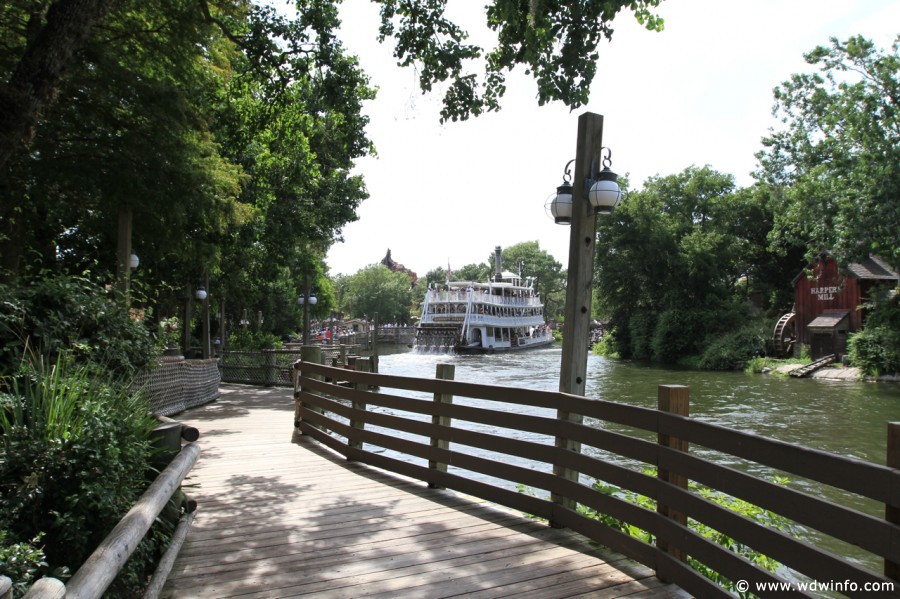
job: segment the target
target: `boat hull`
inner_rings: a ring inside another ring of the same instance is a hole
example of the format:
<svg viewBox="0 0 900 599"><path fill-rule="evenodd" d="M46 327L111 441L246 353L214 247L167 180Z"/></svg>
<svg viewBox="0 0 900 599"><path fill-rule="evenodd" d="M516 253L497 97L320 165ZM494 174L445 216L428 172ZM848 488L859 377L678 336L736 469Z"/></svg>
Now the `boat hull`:
<svg viewBox="0 0 900 599"><path fill-rule="evenodd" d="M454 348L454 352L462 354L486 354L525 351L532 349L543 348L552 345L553 341L552 335L551 337L527 344L502 347L497 347L467 346L459 345Z"/></svg>

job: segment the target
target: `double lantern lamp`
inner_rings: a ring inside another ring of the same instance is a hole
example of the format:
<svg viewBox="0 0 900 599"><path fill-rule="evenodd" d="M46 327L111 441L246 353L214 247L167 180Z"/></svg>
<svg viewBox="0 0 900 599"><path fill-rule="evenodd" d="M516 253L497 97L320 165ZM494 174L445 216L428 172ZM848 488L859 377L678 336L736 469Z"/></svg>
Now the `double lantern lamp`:
<svg viewBox="0 0 900 599"><path fill-rule="evenodd" d="M621 197L621 192L617 183L617 174L611 170L611 149L602 147L601 154L606 150L606 156L602 158L602 170L593 177L589 176L585 178L584 188L591 206L596 214L611 214ZM557 224L570 224L572 219L573 191L570 167L575 160L568 161L564 169L564 181L558 188L549 205L550 212ZM592 174L595 169L592 165Z"/></svg>

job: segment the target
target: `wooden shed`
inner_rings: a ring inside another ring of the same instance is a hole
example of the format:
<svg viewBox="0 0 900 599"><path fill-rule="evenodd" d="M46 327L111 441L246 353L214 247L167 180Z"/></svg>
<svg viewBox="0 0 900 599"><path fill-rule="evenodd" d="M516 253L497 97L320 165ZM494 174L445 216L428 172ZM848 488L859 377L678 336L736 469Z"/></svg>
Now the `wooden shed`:
<svg viewBox="0 0 900 599"><path fill-rule="evenodd" d="M797 343L795 350L801 345L808 345L813 359L833 354L839 356L846 353L848 334L862 329L865 316L861 306L869 300L873 287L886 285L893 286L898 283L898 274L882 259L875 255L862 262L848 265L847 272L842 274L836 262L830 257L823 258L796 276L793 281L795 292L794 321Z"/></svg>

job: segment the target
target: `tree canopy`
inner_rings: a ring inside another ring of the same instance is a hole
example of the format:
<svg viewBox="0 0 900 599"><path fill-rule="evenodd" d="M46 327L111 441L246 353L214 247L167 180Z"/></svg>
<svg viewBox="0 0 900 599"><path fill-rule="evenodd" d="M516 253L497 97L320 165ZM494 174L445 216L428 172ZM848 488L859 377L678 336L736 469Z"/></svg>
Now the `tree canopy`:
<svg viewBox="0 0 900 599"><path fill-rule="evenodd" d="M347 276L342 283L342 291L341 306L345 313L355 317L372 317L377 313L380 322L406 324L410 322L410 308L412 304L412 279L404 272L393 272L382 264L375 264L365 268L352 275Z"/></svg>
<svg viewBox="0 0 900 599"><path fill-rule="evenodd" d="M751 295L760 306L771 298L784 298L779 294L772 294L772 286L787 286L797 267L767 253L767 239L773 220L766 194L756 190L737 190L733 177L706 167L691 167L679 174L649 179L641 190L629 192L609 219L598 219L598 236L595 278L600 313L611 320L618 352L624 356L668 362L702 351L709 339L742 327L749 313Z"/></svg>
<svg viewBox="0 0 900 599"><path fill-rule="evenodd" d="M297 0L291 16L264 3L240 0L162 0L152 3L100 0L10 0L0 12L0 278L15 284L49 271L86 274L107 285L117 277L116 243L130 238L141 261L133 297L156 307L157 316L175 315L201 280L211 280L210 298L217 314L225 304L232 321L248 310L282 314L265 322L284 326L298 315L290 300L301 294L305 276L324 277L323 257L368 195L362 178L351 172L355 160L372 152L362 107L376 90L340 41L339 1ZM447 16L446 0L376 0L382 12L377 35L393 46L398 63L415 67L423 93L440 83L445 92L442 120L465 119L500 107L506 73L522 65L538 82L540 103L558 99L574 107L584 104L598 58L597 43L612 36L611 19L629 10L652 31L662 29L662 21L651 12L660 0L521 3L497 0L485 7L485 22L499 34L495 48L480 48L468 41L466 32Z"/></svg>
<svg viewBox="0 0 900 599"><path fill-rule="evenodd" d="M891 53L878 50L872 42L859 35L842 42L832 38L830 46L820 46L805 55L806 61L821 72L795 74L775 90L775 112L785 126L767 137L759 157L761 166L757 177L772 186L781 199L772 236L774 242L802 243L811 257L823 251L831 252L842 264L863 259L870 254L880 254L895 266L900 265L900 130L900 54L900 37L893 45Z"/></svg>

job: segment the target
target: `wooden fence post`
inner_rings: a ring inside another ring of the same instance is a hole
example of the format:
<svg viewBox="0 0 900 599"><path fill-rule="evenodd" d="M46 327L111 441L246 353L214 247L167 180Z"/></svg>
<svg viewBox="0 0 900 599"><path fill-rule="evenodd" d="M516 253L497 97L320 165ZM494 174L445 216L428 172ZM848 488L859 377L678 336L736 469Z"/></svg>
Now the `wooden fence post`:
<svg viewBox="0 0 900 599"><path fill-rule="evenodd" d="M276 359L275 350L266 349L268 350L261 350L264 360L264 386L269 387L275 386L277 380L276 375Z"/></svg>
<svg viewBox="0 0 900 599"><path fill-rule="evenodd" d="M888 423L887 436L887 447L886 466L896 469L900 468L900 422L893 422ZM884 560L884 575L894 580L900 580L900 563L887 560ZM900 508L889 505L885 506L885 519L889 522L895 524L900 524Z"/></svg>
<svg viewBox="0 0 900 599"><path fill-rule="evenodd" d="M689 416L690 395L688 387L679 385L659 385L658 390L658 410L684 416ZM658 437L658 444L685 452L689 449L689 442L660 433ZM659 467L658 472L658 478L677 486L687 489L688 485L687 477L673 473ZM686 515L658 502L657 512L683 525L687 524ZM684 551L675 547L671 547L666 540L657 537L657 546L662 550L667 552L683 562L687 559Z"/></svg>
<svg viewBox="0 0 900 599"><path fill-rule="evenodd" d="M450 364L438 364L436 367L436 378L443 380L453 380L455 376L455 366ZM435 436L431 438L431 447L442 449L449 449L449 441ZM452 404L454 396L450 394L434 393L434 403L443 403ZM434 425L451 426L451 418L446 416L440 416L436 414L431 418ZM429 463L429 468L441 472L447 472L448 464L430 460ZM435 483L429 483L429 488L440 489L445 488Z"/></svg>
<svg viewBox="0 0 900 599"><path fill-rule="evenodd" d="M314 346L310 345L301 347L301 362L311 362L322 365L323 353L321 346ZM299 383L299 376L295 385L295 418L294 423L296 433L300 433L301 412L302 402L300 393L302 389ZM310 375L309 378L315 378L320 380L324 378L319 375Z"/></svg>
<svg viewBox="0 0 900 599"><path fill-rule="evenodd" d="M368 358L356 358L356 371L363 372L371 372L371 362ZM362 450L363 442L360 438L352 438L348 440L348 444L351 449ZM351 418L349 424L352 429L363 430L365 425L364 419L358 420ZM368 405L364 402L353 400L352 407L357 410L365 411ZM368 390L368 384L364 383L358 383L354 386L357 391L364 392Z"/></svg>

